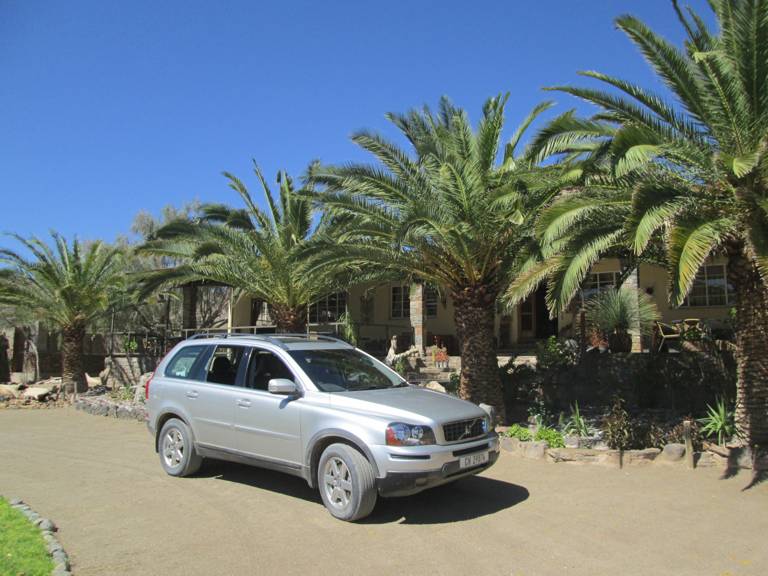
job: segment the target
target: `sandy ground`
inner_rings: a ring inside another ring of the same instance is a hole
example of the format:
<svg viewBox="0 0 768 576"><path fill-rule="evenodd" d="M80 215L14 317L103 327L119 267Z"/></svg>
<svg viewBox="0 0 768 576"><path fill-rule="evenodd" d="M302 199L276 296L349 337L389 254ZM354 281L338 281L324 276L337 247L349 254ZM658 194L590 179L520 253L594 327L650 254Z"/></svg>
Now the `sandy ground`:
<svg viewBox="0 0 768 576"><path fill-rule="evenodd" d="M507 453L484 475L404 499L380 500L372 516L362 524L336 522L324 509L318 496L301 479L233 464L208 461L196 478L178 479L164 475L144 425L98 417L67 410L0 410L0 495L20 497L60 526L59 538L71 557L78 576L114 574L170 575L309 574L321 573L427 575L432 574L583 575L768 575L768 482L742 492L750 478L746 473L724 481L716 470L653 466L621 470L523 460Z"/></svg>

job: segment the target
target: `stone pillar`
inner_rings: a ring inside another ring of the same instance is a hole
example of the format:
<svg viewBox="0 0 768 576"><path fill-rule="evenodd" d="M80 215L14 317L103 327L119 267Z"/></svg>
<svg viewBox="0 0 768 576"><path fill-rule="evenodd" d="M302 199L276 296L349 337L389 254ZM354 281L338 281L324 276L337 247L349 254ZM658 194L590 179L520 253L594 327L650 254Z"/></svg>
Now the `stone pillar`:
<svg viewBox="0 0 768 576"><path fill-rule="evenodd" d="M421 283L413 283L410 288L410 323L414 332L414 345L422 356L425 356L426 338L425 313L424 300L424 285Z"/></svg>

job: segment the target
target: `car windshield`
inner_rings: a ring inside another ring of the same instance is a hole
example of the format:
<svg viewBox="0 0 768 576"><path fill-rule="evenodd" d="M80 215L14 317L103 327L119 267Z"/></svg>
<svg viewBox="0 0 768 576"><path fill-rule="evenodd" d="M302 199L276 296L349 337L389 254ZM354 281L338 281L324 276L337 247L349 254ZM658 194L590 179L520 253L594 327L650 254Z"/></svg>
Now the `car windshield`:
<svg viewBox="0 0 768 576"><path fill-rule="evenodd" d="M289 352L321 392L337 392L371 390L407 386L406 382L395 372L367 356L355 350L346 350L313 349L308 350L296 350Z"/></svg>

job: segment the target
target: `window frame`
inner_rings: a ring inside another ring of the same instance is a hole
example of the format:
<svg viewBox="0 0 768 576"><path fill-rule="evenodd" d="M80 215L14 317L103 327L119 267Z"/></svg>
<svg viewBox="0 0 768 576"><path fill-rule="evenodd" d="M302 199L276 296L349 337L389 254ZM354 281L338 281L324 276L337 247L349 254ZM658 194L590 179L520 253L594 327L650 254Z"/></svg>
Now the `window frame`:
<svg viewBox="0 0 768 576"><path fill-rule="evenodd" d="M390 318L398 320L406 319L406 320L410 318L410 285L406 284L399 284L390 286ZM395 307L395 291L400 289L400 303L399 307ZM399 308L399 315L395 315L396 308Z"/></svg>
<svg viewBox="0 0 768 576"><path fill-rule="evenodd" d="M620 275L620 271L610 270L605 271L590 272L582 283L579 291L581 298L582 306L591 298L610 288L616 288L617 279ZM611 275L611 282L602 282L600 278L601 275L610 275ZM587 282L597 286L593 288L586 288ZM586 290L594 290L594 292L588 295L584 294ZM595 277L596 281L591 279Z"/></svg>
<svg viewBox="0 0 768 576"><path fill-rule="evenodd" d="M728 281L728 275L727 264L723 263L721 264L706 264L700 267L696 275L694 281L680 308L705 308L716 307L720 308L734 305L734 291L733 287ZM707 270L711 268L720 268L722 273L721 277L724 282L724 302L715 304L710 302L710 285ZM701 303L691 304L691 293L700 274L703 274L703 286L705 303Z"/></svg>
<svg viewBox="0 0 768 576"><path fill-rule="evenodd" d="M196 344L194 345L184 346L177 351L164 368L163 373L163 377L186 381L206 381L204 377L207 375L207 366L210 358L213 352L213 346L206 344ZM187 376L179 376L171 373L170 370L174 363L180 355L193 348L201 348L200 352L193 361Z"/></svg>
<svg viewBox="0 0 768 576"><path fill-rule="evenodd" d="M301 395L305 392L301 377L296 370L285 358L275 351L264 347L254 346L250 346L248 352L247 364L243 376L242 389L250 392L267 394L274 397L278 397L265 389L252 387L248 385L250 380L250 375L252 367L253 358L260 353L268 353L280 360L288 371L292 374L292 379Z"/></svg>
<svg viewBox="0 0 768 576"><path fill-rule="evenodd" d="M250 347L240 344L216 344L210 346L211 350L207 360L204 365L203 373L201 375L200 381L210 385L232 387L243 388L245 383L244 381L243 364L247 365L250 361ZM219 382L215 382L208 380L209 373L214 359L216 356L216 351L220 348L237 348L242 350L235 375L234 382L230 384Z"/></svg>
<svg viewBox="0 0 768 576"><path fill-rule="evenodd" d="M424 313L426 318L435 318L438 316L439 302L440 301L439 292L436 287L425 284L423 289L424 307ZM433 313L430 313L430 307L433 306Z"/></svg>
<svg viewBox="0 0 768 576"><path fill-rule="evenodd" d="M325 295L309 305L307 313L308 324L326 324L339 322L341 318L348 310L348 291L340 291ZM330 300L335 297L335 311L331 310ZM321 312L324 312L330 317L321 319ZM330 316L335 313L335 317Z"/></svg>

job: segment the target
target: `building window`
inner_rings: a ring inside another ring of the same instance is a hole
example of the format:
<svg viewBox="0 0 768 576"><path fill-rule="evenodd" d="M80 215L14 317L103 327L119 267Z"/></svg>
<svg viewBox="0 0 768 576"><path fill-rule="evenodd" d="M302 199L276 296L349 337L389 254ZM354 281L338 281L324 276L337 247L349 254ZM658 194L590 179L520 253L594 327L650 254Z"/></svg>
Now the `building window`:
<svg viewBox="0 0 768 576"><path fill-rule="evenodd" d="M259 327L272 326L274 323L269 310L269 305L261 299L252 299L251 304L250 325Z"/></svg>
<svg viewBox="0 0 768 576"><path fill-rule="evenodd" d="M427 317L436 317L438 309L438 291L434 286L424 285L424 299L425 313Z"/></svg>
<svg viewBox="0 0 768 576"><path fill-rule="evenodd" d="M309 306L309 322L314 324L321 323L329 323L338 322L346 311L347 303L347 292L339 292L325 296Z"/></svg>
<svg viewBox="0 0 768 576"><path fill-rule="evenodd" d="M596 273L590 273L583 283L581 292L583 301L585 302L594 296L609 289L616 287L616 284L619 273L617 272L600 272Z"/></svg>
<svg viewBox="0 0 768 576"><path fill-rule="evenodd" d="M726 267L722 264L718 265L710 265L701 267L696 276L690 291L683 304L683 306L695 307L700 306L724 306L734 302L734 294L733 287L727 282Z"/></svg>
<svg viewBox="0 0 768 576"><path fill-rule="evenodd" d="M403 286L392 286L391 291L391 316L393 319L410 317L410 285L405 285Z"/></svg>

